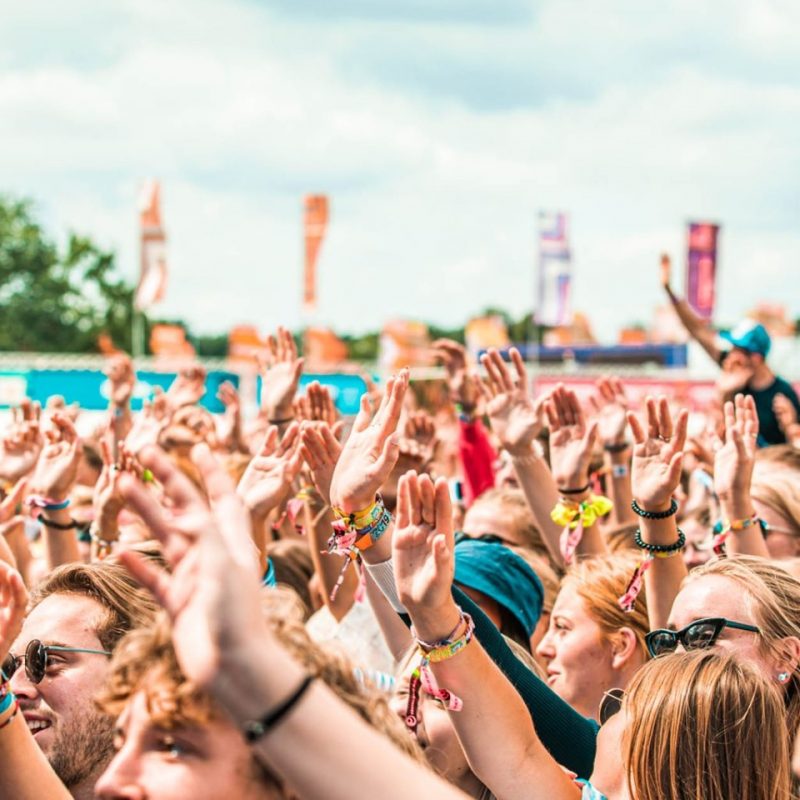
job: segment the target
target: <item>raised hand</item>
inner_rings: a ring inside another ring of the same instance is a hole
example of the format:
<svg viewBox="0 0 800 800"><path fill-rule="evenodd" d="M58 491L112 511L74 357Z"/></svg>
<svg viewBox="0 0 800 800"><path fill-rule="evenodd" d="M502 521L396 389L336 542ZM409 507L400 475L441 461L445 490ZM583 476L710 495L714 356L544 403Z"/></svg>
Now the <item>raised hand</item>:
<svg viewBox="0 0 800 800"><path fill-rule="evenodd" d="M48 441L42 450L30 484L32 493L56 500L63 500L69 495L76 481L78 466L81 455L80 440L73 424L64 414L53 414L52 421L53 427L47 430L46 434Z"/></svg>
<svg viewBox="0 0 800 800"><path fill-rule="evenodd" d="M270 422L292 418L292 403L298 387L304 360L298 357L296 344L291 333L283 327L278 327L277 336L269 335L268 340L269 354L262 368L261 404Z"/></svg>
<svg viewBox="0 0 800 800"><path fill-rule="evenodd" d="M400 600L411 614L417 633L422 639L441 638L451 631L458 618L451 595L451 587L454 577L454 533L451 503L446 479L441 478L434 484L430 477L411 471L400 477L398 488L397 515L393 541L392 553L396 584Z"/></svg>
<svg viewBox="0 0 800 800"><path fill-rule="evenodd" d="M628 402L622 382L616 377L599 379L596 384L597 390L589 399L590 406L597 419L599 439L604 445L616 446L625 443L628 424L627 420Z"/></svg>
<svg viewBox="0 0 800 800"><path fill-rule="evenodd" d="M787 439L791 439L794 431L796 431L798 424L798 415L797 410L791 400L784 394L779 393L774 396L772 409L777 419L779 427Z"/></svg>
<svg viewBox="0 0 800 800"><path fill-rule="evenodd" d="M187 405L194 405L202 398L205 393L206 370L201 364L197 364L181 370L167 391L165 397L167 403L171 409L178 409Z"/></svg>
<svg viewBox="0 0 800 800"><path fill-rule="evenodd" d="M26 397L17 408L13 409L11 424L0 440L0 477L10 482L15 482L32 471L39 457L43 444L40 427L41 407L39 403L33 403Z"/></svg>
<svg viewBox="0 0 800 800"><path fill-rule="evenodd" d="M28 595L22 578L16 570L4 561L0 561L0 660L4 659L10 651L11 646L18 636L21 630L27 609Z"/></svg>
<svg viewBox="0 0 800 800"><path fill-rule="evenodd" d="M319 422L305 422L301 425L300 438L301 442L300 451L302 456L310 471L314 485L326 504L330 504L330 490L333 473L342 451L342 447L327 424Z"/></svg>
<svg viewBox="0 0 800 800"><path fill-rule="evenodd" d="M168 411L166 396L160 388L155 387L153 401L145 401L141 412L135 415L131 429L124 441L126 449L135 455L146 446L156 444L163 429L167 423Z"/></svg>
<svg viewBox="0 0 800 800"><path fill-rule="evenodd" d="M112 407L121 408L127 408L135 387L136 377L132 362L128 354L120 353L111 358L105 371L110 384L110 400Z"/></svg>
<svg viewBox="0 0 800 800"><path fill-rule="evenodd" d="M628 419L634 438L632 470L632 485L634 498L641 507L649 511L659 511L668 509L680 481L683 452L686 441L688 414L687 410L681 410L674 425L666 397L661 396L658 401L651 397L646 400L647 427L646 432L636 414L628 413Z"/></svg>
<svg viewBox="0 0 800 800"><path fill-rule="evenodd" d="M166 610L172 622L172 637L179 663L185 676L199 687L212 688L227 658L246 650L250 639L261 634L260 621L263 617L259 601L259 569L251 534L249 515L237 495L230 479L218 464L206 445L198 445L192 451L191 457L201 475L211 503L211 510L191 483L159 448L149 447L142 452L140 460L158 479L170 504L168 512L143 484L128 474L122 476L122 493L163 546L163 553L171 572L166 572L133 551L123 551L118 558Z"/></svg>
<svg viewBox="0 0 800 800"><path fill-rule="evenodd" d="M13 487L6 497L0 503L0 525L4 525L8 523L15 517L18 505L23 501L27 482L25 479L20 479Z"/></svg>
<svg viewBox="0 0 800 800"><path fill-rule="evenodd" d="M724 443L717 438L714 447L714 487L715 493L725 505L735 507L737 519L748 517L753 513L749 497L759 429L759 422L753 397L737 394L733 402L726 402L724 406L725 438Z"/></svg>
<svg viewBox="0 0 800 800"><path fill-rule="evenodd" d="M671 281L671 260L668 254L665 253L661 255L660 264L660 279L662 287L669 290Z"/></svg>
<svg viewBox="0 0 800 800"><path fill-rule="evenodd" d="M527 374L521 356L516 348L511 348L510 355L514 368L513 377L498 351L492 348L480 358L487 373L487 380L483 388L487 401L486 409L492 430L498 438L502 447L513 455L528 455L531 450L531 444L543 427L542 414L543 400L534 402L529 391Z"/></svg>
<svg viewBox="0 0 800 800"><path fill-rule="evenodd" d="M241 404L238 392L231 382L226 381L219 385L218 398L226 408L221 421L218 427L219 431L218 439L220 444L230 452L248 452L243 440L242 429L242 421Z"/></svg>
<svg viewBox="0 0 800 800"><path fill-rule="evenodd" d="M409 374L407 369L402 369L397 377L390 377L387 381L384 394L379 409L372 419L367 395L362 396L360 409L334 471L331 486L331 504L349 513L359 511L371 505L382 484L389 476L398 457L399 450L396 430L400 417L404 397L408 386Z"/></svg>
<svg viewBox="0 0 800 800"><path fill-rule="evenodd" d="M435 424L432 417L424 409L408 414L403 431L403 436L400 441L400 455L402 460L404 455L421 463L423 467L430 462L433 457L437 441Z"/></svg>
<svg viewBox="0 0 800 800"><path fill-rule="evenodd" d="M266 518L270 511L280 505L289 493L292 481L299 471L302 460L300 449L300 426L295 421L287 430L282 440L278 443L278 429L274 426L270 426L260 451L249 463L237 486L237 493L253 516L260 519Z"/></svg>
<svg viewBox="0 0 800 800"><path fill-rule="evenodd" d="M452 402L457 403L467 412L473 412L481 395L478 375L468 369L467 354L463 345L451 339L441 338L432 343L432 347L435 357L442 362L448 376L448 385Z"/></svg>
<svg viewBox="0 0 800 800"><path fill-rule="evenodd" d="M593 450L597 437L598 426L595 421L587 426L583 412L574 392L559 384L551 394L545 405L550 431L549 437L551 469L557 485L560 489L580 489L588 484L588 474Z"/></svg>

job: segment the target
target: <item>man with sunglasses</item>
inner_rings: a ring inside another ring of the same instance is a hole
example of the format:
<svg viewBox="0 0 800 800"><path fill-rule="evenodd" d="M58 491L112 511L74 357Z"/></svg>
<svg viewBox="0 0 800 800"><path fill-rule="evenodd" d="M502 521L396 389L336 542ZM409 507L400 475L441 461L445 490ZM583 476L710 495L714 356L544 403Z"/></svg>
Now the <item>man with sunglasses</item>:
<svg viewBox="0 0 800 800"><path fill-rule="evenodd" d="M77 800L90 800L94 795L94 785L113 755L113 720L96 709L93 698L105 681L112 649L127 630L150 621L155 613L152 600L119 565L106 562L88 565L72 564L56 569L37 588L22 629L2 666L30 731L64 785Z"/></svg>

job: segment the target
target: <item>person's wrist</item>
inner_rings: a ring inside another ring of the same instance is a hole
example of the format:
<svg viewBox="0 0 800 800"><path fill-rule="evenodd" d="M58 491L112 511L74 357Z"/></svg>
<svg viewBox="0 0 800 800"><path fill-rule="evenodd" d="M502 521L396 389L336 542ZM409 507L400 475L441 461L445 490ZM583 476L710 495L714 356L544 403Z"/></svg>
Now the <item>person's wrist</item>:
<svg viewBox="0 0 800 800"><path fill-rule="evenodd" d="M637 505L644 511L654 513L660 513L671 509L672 501L671 497L664 500L657 499L636 499Z"/></svg>
<svg viewBox="0 0 800 800"><path fill-rule="evenodd" d="M416 636L423 641L430 642L442 641L451 634L458 624L460 619L460 613L454 602L448 602L435 609L423 604L417 607L409 607L409 603L404 603L410 615Z"/></svg>
<svg viewBox="0 0 800 800"><path fill-rule="evenodd" d="M292 419L295 417L291 402L287 403L281 403L273 405L269 405L265 406L265 411L267 418L270 422L281 421Z"/></svg>
<svg viewBox="0 0 800 800"><path fill-rule="evenodd" d="M749 519L756 513L749 497L741 497L737 499L729 498L726 499L720 498L720 508L723 518L732 521Z"/></svg>

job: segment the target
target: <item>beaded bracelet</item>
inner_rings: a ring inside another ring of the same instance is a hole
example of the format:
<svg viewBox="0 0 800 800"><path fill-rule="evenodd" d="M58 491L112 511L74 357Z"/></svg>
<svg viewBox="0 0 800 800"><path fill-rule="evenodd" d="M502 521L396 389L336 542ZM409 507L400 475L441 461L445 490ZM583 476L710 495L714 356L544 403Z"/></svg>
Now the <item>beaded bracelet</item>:
<svg viewBox="0 0 800 800"><path fill-rule="evenodd" d="M657 545L644 542L641 537L641 532L637 529L634 538L635 544L647 553L637 566L624 592L617 601L625 613L633 611L638 597L644 585L644 574L656 558L672 558L682 551L686 541L685 534L678 528L679 537L677 541L670 545Z"/></svg>
<svg viewBox="0 0 800 800"><path fill-rule="evenodd" d="M667 511L649 511L641 508L635 499L632 501L631 506L632 510L639 516L645 519L656 520L666 519L676 514L678 510L678 505L675 499L672 497L670 507Z"/></svg>
<svg viewBox="0 0 800 800"><path fill-rule="evenodd" d="M685 534L678 527L678 539L673 543L669 545L652 544L644 541L641 537L641 530L637 529L634 535L634 542L639 548L655 554L670 554L681 550L685 546L686 540Z"/></svg>

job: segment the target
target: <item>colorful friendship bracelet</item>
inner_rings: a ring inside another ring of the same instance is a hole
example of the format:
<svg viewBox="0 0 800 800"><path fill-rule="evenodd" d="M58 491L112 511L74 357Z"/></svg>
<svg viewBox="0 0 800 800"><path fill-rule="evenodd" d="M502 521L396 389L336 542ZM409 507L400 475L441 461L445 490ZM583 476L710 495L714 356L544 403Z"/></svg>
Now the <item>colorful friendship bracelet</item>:
<svg viewBox="0 0 800 800"><path fill-rule="evenodd" d="M31 509L39 509L49 511L57 511L66 509L70 504L69 498L63 501L58 501L38 495L32 495L27 498L26 502Z"/></svg>
<svg viewBox="0 0 800 800"><path fill-rule="evenodd" d="M759 523L759 516L755 513L750 517L743 519L730 521L726 519L719 522L714 526L714 535L712 543L713 550L716 555L721 557L725 555L726 549L725 544L731 532L744 530Z"/></svg>
<svg viewBox="0 0 800 800"><path fill-rule="evenodd" d="M670 558L679 554L684 548L686 541L685 534L678 528L678 539L671 545L660 545L644 542L641 536L641 532L638 528L633 538L635 543L640 549L646 550L646 554L636 567L623 595L618 600L620 607L626 612L633 611L637 599L644 585L644 575L651 565L655 558Z"/></svg>

